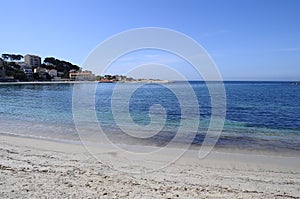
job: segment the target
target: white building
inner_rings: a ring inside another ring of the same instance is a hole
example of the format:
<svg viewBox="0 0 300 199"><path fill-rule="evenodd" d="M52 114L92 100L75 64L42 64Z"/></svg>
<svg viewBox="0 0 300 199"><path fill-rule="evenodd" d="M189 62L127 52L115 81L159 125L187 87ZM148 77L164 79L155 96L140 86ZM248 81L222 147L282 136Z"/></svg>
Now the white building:
<svg viewBox="0 0 300 199"><path fill-rule="evenodd" d="M34 73L40 73L38 74L43 73L47 73L47 72L46 68L38 67L36 68L34 68Z"/></svg>
<svg viewBox="0 0 300 199"><path fill-rule="evenodd" d="M25 55L24 59L26 64L27 64L32 67L40 67L41 65L41 57L35 55L31 55L27 54L28 55Z"/></svg>
<svg viewBox="0 0 300 199"><path fill-rule="evenodd" d="M81 72L70 72L69 75L70 80L75 81L91 81L95 80L95 75L90 71L83 71Z"/></svg>

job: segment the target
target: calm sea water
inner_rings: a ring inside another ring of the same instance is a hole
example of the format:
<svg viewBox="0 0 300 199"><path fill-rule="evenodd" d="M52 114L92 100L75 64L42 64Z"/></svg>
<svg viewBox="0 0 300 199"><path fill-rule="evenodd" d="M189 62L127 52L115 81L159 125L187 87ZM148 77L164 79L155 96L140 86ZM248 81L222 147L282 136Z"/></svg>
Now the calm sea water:
<svg viewBox="0 0 300 199"><path fill-rule="evenodd" d="M300 152L300 86L293 85L287 82L225 82L227 106L225 125L217 146L222 147L234 147L254 149L287 150ZM0 133L21 135L68 141L77 141L78 137L73 120L72 109L72 100L73 84L53 84L37 85L29 84L27 85L0 85ZM133 138L123 133L115 122L111 109L111 97L116 84L98 84L95 99L95 109L99 123L110 139L120 143L132 144L165 145L175 136L180 126L180 121L184 119L193 124L195 115L190 115L182 119L181 111L182 107L176 95L163 85L155 84L147 84L140 87L132 94L129 103L129 112L134 123L142 127L150 124L149 109L155 104L159 104L164 108L166 115L166 122L160 132L151 138L143 139ZM201 145L211 117L211 105L210 96L205 83L201 82L189 82L195 92L199 103L200 123L196 136L192 138L194 145ZM186 85L178 82L167 85L178 90L182 96L186 93ZM120 84L122 92L126 93L134 84ZM187 130L186 134L180 138L179 142L187 142L187 138L193 134ZM83 91L86 87L95 86L91 84L81 84ZM134 125L128 122L128 128L134 130ZM195 109L195 105L187 108ZM165 112L158 112L155 114L162 114ZM118 100L122 100L122 96Z"/></svg>

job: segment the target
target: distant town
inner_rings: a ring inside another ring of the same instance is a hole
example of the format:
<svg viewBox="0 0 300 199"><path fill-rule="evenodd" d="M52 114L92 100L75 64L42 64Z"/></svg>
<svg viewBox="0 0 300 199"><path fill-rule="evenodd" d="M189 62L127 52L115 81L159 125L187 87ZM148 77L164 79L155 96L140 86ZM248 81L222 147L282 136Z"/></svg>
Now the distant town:
<svg viewBox="0 0 300 199"><path fill-rule="evenodd" d="M32 55L26 54L25 56L21 55L11 54L2 54L2 58L0 58L0 82L14 82L21 81L19 82L42 81L96 81L96 76L90 71L84 70L80 67L69 62L62 60L57 59L53 57L47 57L42 61L41 57L36 55Z"/></svg>
<svg viewBox="0 0 300 199"><path fill-rule="evenodd" d="M96 76L92 71L84 70L80 67L69 62L62 60L57 59L53 57L47 57L42 61L41 57L37 55L33 55L27 54L25 56L17 54L2 54L2 58L0 58L0 82L40 82L51 81L55 82L78 81L97 81L102 83L125 82L137 82L160 83L166 83L170 82L166 80L154 79L136 79L122 75L106 75L102 76L98 75Z"/></svg>

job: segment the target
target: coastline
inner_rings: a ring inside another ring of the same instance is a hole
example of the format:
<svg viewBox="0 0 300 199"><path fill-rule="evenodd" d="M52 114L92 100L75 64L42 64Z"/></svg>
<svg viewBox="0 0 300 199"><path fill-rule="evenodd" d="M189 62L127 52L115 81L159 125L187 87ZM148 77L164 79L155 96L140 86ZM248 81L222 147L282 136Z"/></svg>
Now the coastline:
<svg viewBox="0 0 300 199"><path fill-rule="evenodd" d="M89 81L45 81L27 82L0 82L0 85L38 85L55 84L95 84L99 83L103 84L116 83L153 83L162 84L173 83L173 81L166 80L154 81L151 80L147 81L127 81L109 82Z"/></svg>
<svg viewBox="0 0 300 199"><path fill-rule="evenodd" d="M0 85L36 85L43 84L41 85L48 84L87 84L85 83L95 84L99 82L91 81L38 81L36 82L0 82Z"/></svg>
<svg viewBox="0 0 300 199"><path fill-rule="evenodd" d="M290 197L295 198L300 197L299 187L300 183L300 158L246 154L214 151L207 157L199 161L196 150L188 150L186 154L173 164L161 170L142 174L129 174L118 171L92 157L82 145L14 136L0 135L1 146L0 151L1 156L0 169L0 184L1 190L0 194L1 198L16 197L80 197L131 198L151 198L155 197L172 198L282 198ZM158 163L144 158L141 162L132 162L127 166L131 168L137 167L146 169ZM119 155L105 149L100 156L113 164L118 164ZM161 157L169 154L161 153Z"/></svg>
<svg viewBox="0 0 300 199"><path fill-rule="evenodd" d="M242 147L238 145L221 145L215 144L213 151L219 153L233 154L242 155L263 156L267 156L289 158L300 158L299 150L286 149L278 148L258 148L247 146ZM74 145L82 145L82 142L79 137L67 137L63 136L61 137L50 135L46 136L46 135L35 134L30 134L24 133L26 134L13 133L5 131L0 130L0 136L16 137L19 138L29 139L59 143L62 143ZM163 146L153 144L139 143L141 144L135 143L125 143L123 142L116 145L123 146L119 148L130 148L134 151L143 151L143 148L160 148ZM191 144L188 150L191 151L199 152L202 145L196 144ZM182 146L183 143L177 143L170 149L174 149L174 150L183 148L185 145ZM101 143L93 142L93 138L89 141L85 141L86 144L90 143L90 145L101 144L105 145L102 141ZM94 138L97 139L99 138Z"/></svg>

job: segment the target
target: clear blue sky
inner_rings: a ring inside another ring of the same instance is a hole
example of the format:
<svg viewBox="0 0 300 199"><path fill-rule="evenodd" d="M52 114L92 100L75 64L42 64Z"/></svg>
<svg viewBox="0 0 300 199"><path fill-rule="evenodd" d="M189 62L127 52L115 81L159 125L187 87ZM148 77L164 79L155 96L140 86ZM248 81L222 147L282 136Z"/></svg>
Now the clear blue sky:
<svg viewBox="0 0 300 199"><path fill-rule="evenodd" d="M50 0L10 0L1 2L1 9L0 13L1 21L0 53L38 54L42 57L52 56L81 65L91 50L104 40L113 35L132 28L149 27L160 27L173 29L181 32L193 38L207 50L217 65L222 75L224 80L300 80L300 0L217 0L209 0L205 1L197 0L117 0L81 0Z"/></svg>

